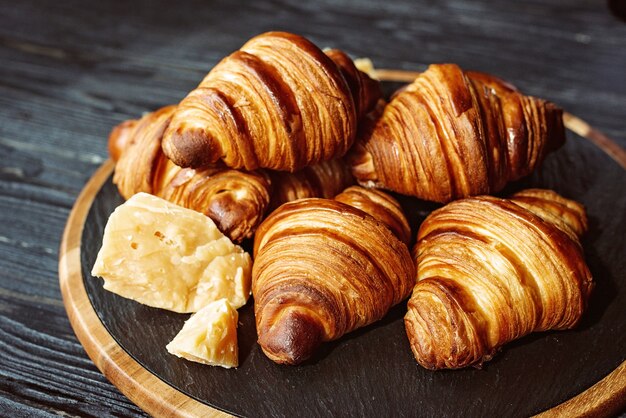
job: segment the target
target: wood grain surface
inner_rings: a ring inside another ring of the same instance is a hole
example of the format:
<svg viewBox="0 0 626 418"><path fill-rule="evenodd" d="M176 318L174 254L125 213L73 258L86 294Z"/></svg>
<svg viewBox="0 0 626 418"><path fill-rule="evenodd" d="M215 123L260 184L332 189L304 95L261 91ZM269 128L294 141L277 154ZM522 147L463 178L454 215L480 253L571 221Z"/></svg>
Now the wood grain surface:
<svg viewBox="0 0 626 418"><path fill-rule="evenodd" d="M379 67L422 71L429 62L456 62L465 67L498 74L527 92L553 100L573 114L578 115L621 145L626 146L624 106L626 99L626 24L610 14L606 1L515 1L339 1L259 0L245 4L227 0L184 2L146 1L133 2L19 1L1 0L0 9L0 219L0 416L17 417L64 415L71 416L144 416L143 412L111 385L86 355L71 328L61 300L57 266L59 241L71 208L87 180L106 159L106 137L113 124L181 99L220 58L237 48L252 35L271 29L291 30L309 37L321 46L340 46L355 56L370 56Z"/></svg>

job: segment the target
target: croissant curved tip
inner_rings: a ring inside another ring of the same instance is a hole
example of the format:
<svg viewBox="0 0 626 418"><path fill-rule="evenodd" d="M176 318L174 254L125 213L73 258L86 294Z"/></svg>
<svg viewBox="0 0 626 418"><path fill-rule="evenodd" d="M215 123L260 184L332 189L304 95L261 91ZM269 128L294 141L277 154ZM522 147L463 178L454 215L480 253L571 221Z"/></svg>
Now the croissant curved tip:
<svg viewBox="0 0 626 418"><path fill-rule="evenodd" d="M131 135L133 130L137 124L138 120L128 120L119 124L113 128L109 135L108 144L108 149L110 157L115 161L118 161L125 149L130 145L132 137Z"/></svg>
<svg viewBox="0 0 626 418"><path fill-rule="evenodd" d="M439 284L431 281L426 289L422 289L413 295L408 304L408 310L404 319L406 331L414 357L421 366L430 370L463 368L469 366L479 366L491 356L492 352L486 352L482 339L477 333L471 319L459 307L456 303L447 303L441 299L443 295L429 294L434 291L446 293L448 297L452 297L453 289L436 286Z"/></svg>
<svg viewBox="0 0 626 418"><path fill-rule="evenodd" d="M250 238L253 234L254 228L246 221L249 219L256 223L261 216L254 216L258 211L258 207L252 204L250 199L243 200L236 197L237 190L224 190L222 193L218 192L206 207L205 214L214 221L222 232L231 238L234 242L239 243L245 239Z"/></svg>
<svg viewBox="0 0 626 418"><path fill-rule="evenodd" d="M419 323L419 319L415 311L409 308L404 319L405 329L410 343L410 347L416 361L423 367L430 370L435 370L441 367L437 361L436 350L432 340L428 333L421 332L421 328Z"/></svg>
<svg viewBox="0 0 626 418"><path fill-rule="evenodd" d="M552 102L547 104L548 113L553 119L547 124L548 128L548 141L546 153L554 151L561 147L565 144L566 140L565 127L563 117L563 110Z"/></svg>
<svg viewBox="0 0 626 418"><path fill-rule="evenodd" d="M205 167L219 160L221 156L221 149L216 141L214 141L211 135L203 129L193 128L180 128L168 129L164 135L162 147L165 154L172 162L181 167L190 167L194 168L201 167Z"/></svg>
<svg viewBox="0 0 626 418"><path fill-rule="evenodd" d="M267 332L260 333L259 342L265 354L272 360L277 363L289 365L297 365L310 358L322 341L322 328L318 322L310 316L294 310L289 310L282 315Z"/></svg>

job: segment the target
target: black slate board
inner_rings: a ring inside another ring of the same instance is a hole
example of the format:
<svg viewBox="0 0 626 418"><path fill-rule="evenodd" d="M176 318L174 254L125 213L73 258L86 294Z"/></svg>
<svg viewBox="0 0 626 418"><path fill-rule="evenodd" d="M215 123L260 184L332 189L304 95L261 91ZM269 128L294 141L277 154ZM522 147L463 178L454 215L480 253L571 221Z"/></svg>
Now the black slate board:
<svg viewBox="0 0 626 418"><path fill-rule="evenodd" d="M626 261L624 257L624 241L626 234L626 172L599 149L584 139L569 133L568 143L561 149L547 158L541 170L529 178L510 187L508 191L528 186L550 188L587 206L591 229L583 242L588 263L597 283L587 312L577 330L534 334L511 343L480 371L475 369L433 372L422 369L413 360L403 326L404 303L394 308L384 320L326 345L312 361L300 367L278 366L265 357L256 343L252 301L240 311L239 343L240 349L240 368L228 370L200 365L179 359L167 353L165 346L177 333L188 316L146 307L103 290L102 281L91 276L90 271L101 243L104 226L109 215L123 200L109 179L100 190L90 210L82 236L81 259L84 283L94 309L111 335L133 358L170 385L200 401L233 414L244 416L492 416L529 416L556 405L580 393L605 376L626 359ZM418 221L432 205L416 204L407 200L408 217Z"/></svg>

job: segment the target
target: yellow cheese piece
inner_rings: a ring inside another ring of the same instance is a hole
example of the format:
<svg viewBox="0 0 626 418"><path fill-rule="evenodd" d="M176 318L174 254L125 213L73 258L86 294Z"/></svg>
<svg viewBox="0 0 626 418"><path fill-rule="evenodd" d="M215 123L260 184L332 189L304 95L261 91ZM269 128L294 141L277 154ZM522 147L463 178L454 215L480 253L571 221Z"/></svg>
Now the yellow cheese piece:
<svg viewBox="0 0 626 418"><path fill-rule="evenodd" d="M365 73L370 77L376 80L379 80L375 69L372 61L368 58L358 58L353 61L357 69Z"/></svg>
<svg viewBox="0 0 626 418"><path fill-rule="evenodd" d="M238 312L229 303L226 299L221 299L208 305L190 317L185 323L182 329L166 347L170 353L188 360L201 363L229 368L238 366L237 324L238 318Z"/></svg>
<svg viewBox="0 0 626 418"><path fill-rule="evenodd" d="M105 281L104 288L119 295L150 306L183 313L196 312L210 303L225 297L234 308L244 306L250 294L251 274L251 257L221 233L212 220L201 213L178 206L157 197L140 192L118 207L110 216L104 231L103 242L92 271L92 275L102 277Z"/></svg>

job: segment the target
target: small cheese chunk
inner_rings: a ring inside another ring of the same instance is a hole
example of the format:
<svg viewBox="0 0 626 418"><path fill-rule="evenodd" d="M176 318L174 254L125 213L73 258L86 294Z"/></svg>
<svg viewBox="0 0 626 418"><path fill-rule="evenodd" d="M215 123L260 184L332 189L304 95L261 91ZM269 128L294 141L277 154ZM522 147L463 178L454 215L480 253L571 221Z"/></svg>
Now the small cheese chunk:
<svg viewBox="0 0 626 418"><path fill-rule="evenodd" d="M183 313L197 311L214 301L225 297L234 308L244 306L250 294L251 274L251 257L221 233L211 219L201 213L178 206L157 197L144 193L138 193L120 206L111 214L104 231L103 242L91 274L105 279L104 288L119 295L150 306Z"/></svg>
<svg viewBox="0 0 626 418"><path fill-rule="evenodd" d="M373 79L378 80L378 77L372 61L368 58L358 58L353 61L357 69L365 73Z"/></svg>
<svg viewBox="0 0 626 418"><path fill-rule="evenodd" d="M229 303L226 299L221 299L208 305L190 317L185 323L182 329L166 347L170 353L188 360L205 364L229 368L238 366L237 324L238 318L238 312Z"/></svg>

